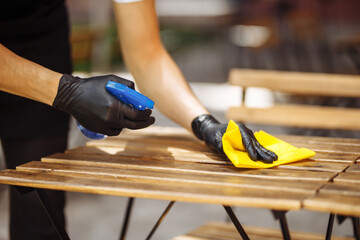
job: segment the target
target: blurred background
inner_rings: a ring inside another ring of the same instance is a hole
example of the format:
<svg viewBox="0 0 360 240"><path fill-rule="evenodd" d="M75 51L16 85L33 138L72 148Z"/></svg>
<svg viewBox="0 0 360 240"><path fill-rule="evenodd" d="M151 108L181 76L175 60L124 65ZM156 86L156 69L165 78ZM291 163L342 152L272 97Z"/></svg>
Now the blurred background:
<svg viewBox="0 0 360 240"><path fill-rule="evenodd" d="M155 0L160 23L160 30L163 42L166 48L171 54L185 75L189 82L226 82L229 69L234 67L262 69L291 70L296 71L358 74L360 70L359 47L360 35L359 22L360 2L356 0L252 0ZM119 48L111 1L77 0L68 2L72 26L73 55L75 71L95 72L99 71L112 72L125 71Z"/></svg>
<svg viewBox="0 0 360 240"><path fill-rule="evenodd" d="M360 0L155 0L160 24L160 31L163 43L182 71L195 93L207 108L222 121L226 121L225 112L229 106L239 104L241 100L241 89L226 84L230 68L242 68L331 73L352 74L360 74ZM75 0L67 2L71 19L72 32L71 36L74 71L76 75L89 75L114 73L131 79L124 65L119 47L111 0ZM67 211L69 235L74 239L118 239L125 206L126 198L73 193L68 193ZM210 220L225 220L225 213L220 206L177 203L153 238L163 240L188 231ZM147 234L166 205L166 201L138 200L127 239L144 239ZM328 215L319 213L302 211L288 213L289 226L290 230L308 231L325 233ZM241 223L279 228L268 210L241 208L236 209ZM5 186L0 186L0 239L7 240L7 194ZM87 140L79 134L73 123L68 147L74 147L82 144ZM252 100L254 104L264 104L271 99L270 93L260 89ZM350 222L346 221L342 226L335 226L334 234L344 235L352 232ZM177 126L155 110L156 125ZM360 107L359 100L347 99L345 104ZM273 127L265 130L274 133L281 133L288 130ZM0 167L4 168L3 160L0 158ZM255 130L264 126L250 126ZM327 134L317 132L319 136ZM360 136L351 134L353 138ZM342 100L336 99L335 104Z"/></svg>

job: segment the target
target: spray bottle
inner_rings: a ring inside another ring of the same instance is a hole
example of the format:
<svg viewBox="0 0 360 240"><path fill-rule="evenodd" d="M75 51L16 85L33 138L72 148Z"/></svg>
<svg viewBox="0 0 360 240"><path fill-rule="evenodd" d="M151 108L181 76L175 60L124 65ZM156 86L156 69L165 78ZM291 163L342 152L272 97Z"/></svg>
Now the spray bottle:
<svg viewBox="0 0 360 240"><path fill-rule="evenodd" d="M154 103L152 100L138 92L130 88L123 84L112 81L109 81L106 86L106 90L122 102L131 106L136 109L141 110L145 110L146 108L153 109ZM105 137L105 135L88 130L77 122L80 131L87 137L93 139L101 139Z"/></svg>

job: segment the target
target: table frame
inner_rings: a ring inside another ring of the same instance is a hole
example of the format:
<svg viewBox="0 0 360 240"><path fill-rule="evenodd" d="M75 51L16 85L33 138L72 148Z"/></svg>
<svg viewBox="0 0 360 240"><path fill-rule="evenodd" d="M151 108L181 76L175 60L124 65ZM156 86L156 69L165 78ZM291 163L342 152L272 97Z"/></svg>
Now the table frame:
<svg viewBox="0 0 360 240"><path fill-rule="evenodd" d="M29 192L35 191L45 211L48 215L58 235L60 240L71 240L66 230L59 217L56 213L53 206L44 189L37 188L14 186L20 194L25 194ZM327 240L331 240L335 216L337 215L338 223L341 224L348 218L350 218L352 222L354 239L360 240L360 224L359 217L341 216L343 215L330 214L325 238ZM135 198L129 196L119 240L126 240L126 235L130 221L131 215L134 205ZM291 238L286 217L286 211L271 210L275 220L279 220L282 234L284 240L290 240ZM243 240L250 240L250 239L234 212L231 206L223 206L229 218L234 225ZM163 212L145 239L146 240L150 240L175 203L175 201L170 201L168 205Z"/></svg>

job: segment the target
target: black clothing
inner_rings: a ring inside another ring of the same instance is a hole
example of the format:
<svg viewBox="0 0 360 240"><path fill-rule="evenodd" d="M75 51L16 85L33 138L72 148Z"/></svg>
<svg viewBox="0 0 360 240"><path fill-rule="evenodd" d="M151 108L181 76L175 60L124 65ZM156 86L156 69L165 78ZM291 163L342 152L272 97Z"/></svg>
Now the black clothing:
<svg viewBox="0 0 360 240"><path fill-rule="evenodd" d="M70 53L68 18L64 0L20 0L8 1L0 1L0 43L15 53L27 59L57 72L70 74L72 71ZM44 104L0 91L0 135L7 167L12 168L30 161L38 160L42 157L57 152L62 152L66 149L69 120L69 115ZM34 192L22 196L11 186L10 191L10 236L11 240L28 239L58 239L54 228ZM60 218L65 222L64 214L65 196L63 192L57 191L46 191Z"/></svg>
<svg viewBox="0 0 360 240"><path fill-rule="evenodd" d="M13 240L30 240L28 239L45 240L58 239L57 234L53 226L42 205L34 191L21 196L15 187L10 187L10 239ZM4 151L7 167L13 169L17 166L40 158L56 152L60 152L65 150L67 143L67 139L62 137L58 137L54 138L22 139L12 139L2 138L1 140ZM65 194L61 191L57 191L45 190L57 214L65 225L64 209L65 203Z"/></svg>
<svg viewBox="0 0 360 240"><path fill-rule="evenodd" d="M63 0L47 1L21 0L23 1L0 1L0 43L15 53L29 60L60 73L72 73L70 53L69 36L69 29L65 5ZM66 136L68 131L68 125L69 115L44 104L20 97L6 93L0 91L0 137L35 137L58 136ZM29 14L20 15L23 11Z"/></svg>

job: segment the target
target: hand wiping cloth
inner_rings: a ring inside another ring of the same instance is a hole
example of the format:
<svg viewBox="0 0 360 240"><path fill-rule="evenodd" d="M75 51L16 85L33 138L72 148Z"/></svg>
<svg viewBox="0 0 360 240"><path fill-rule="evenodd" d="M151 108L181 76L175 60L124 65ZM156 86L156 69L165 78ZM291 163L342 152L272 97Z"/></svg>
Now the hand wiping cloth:
<svg viewBox="0 0 360 240"><path fill-rule="evenodd" d="M234 121L230 120L225 133L222 138L223 148L225 153L229 159L236 167L241 168L269 168L280 165L294 162L309 158L315 155L314 151L304 148L297 148L263 131L255 132L254 134L259 143L264 147L269 150L273 151L278 156L278 160L277 160L272 163L264 163L260 161L255 161L251 160L242 143L242 139L238 125Z"/></svg>

